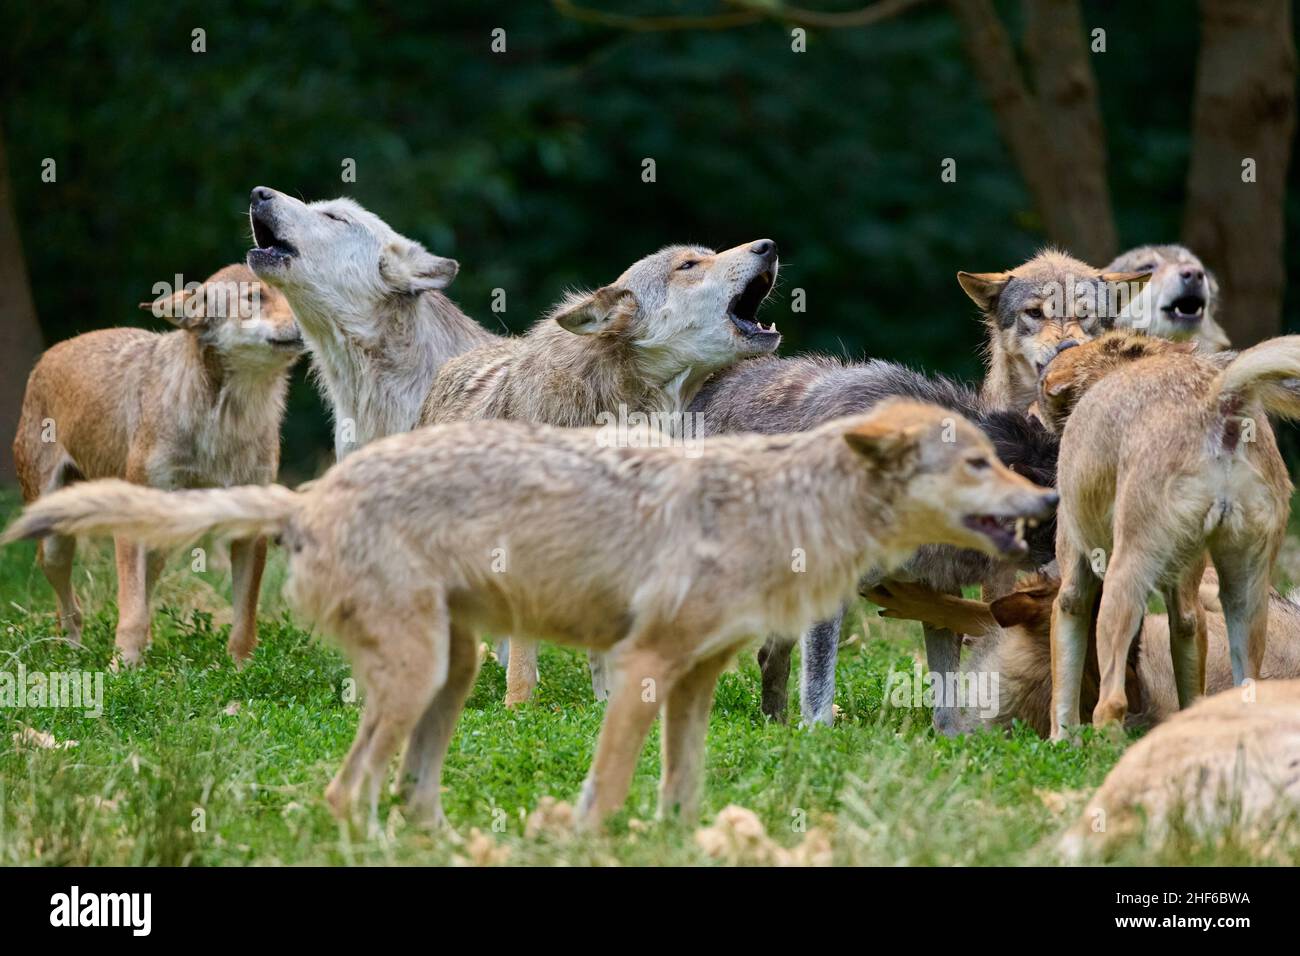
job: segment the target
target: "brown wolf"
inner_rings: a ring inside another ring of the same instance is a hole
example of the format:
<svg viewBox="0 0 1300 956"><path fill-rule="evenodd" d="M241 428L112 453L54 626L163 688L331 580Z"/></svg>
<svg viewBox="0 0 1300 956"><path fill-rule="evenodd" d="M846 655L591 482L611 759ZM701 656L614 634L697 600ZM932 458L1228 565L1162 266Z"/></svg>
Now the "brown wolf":
<svg viewBox="0 0 1300 956"><path fill-rule="evenodd" d="M571 427L595 425L602 415L650 413L670 432L694 432L683 413L708 375L743 358L771 353L781 341L778 331L759 322L756 313L775 284L779 263L776 243L762 238L721 252L693 246L670 246L636 262L611 284L592 292L571 294L521 338L501 339L448 361L438 376L421 413L421 425L470 420L505 419ZM507 705L517 704L529 699L538 681L536 645L512 640L507 662ZM593 687L598 697L607 695L601 658L591 656Z"/></svg>
<svg viewBox="0 0 1300 956"><path fill-rule="evenodd" d="M1260 676L1267 632L1269 576L1285 530L1292 487L1266 415L1271 412L1293 417L1300 413L1300 399L1284 382L1300 375L1300 336L1276 338L1226 360L1188 354L1191 346L1120 331L1060 353L1047 369L1041 384L1040 412L1052 426L1062 426L1057 479L1063 502L1058 519L1057 555L1062 585L1052 613L1053 738L1061 737L1079 718L1080 686L1094 606L1100 598L1096 630L1101 683L1093 724L1123 719L1128 707L1124 687L1125 662L1151 589L1161 589L1169 614L1170 643L1179 702L1184 707L1205 688L1205 610L1196 599L1208 552L1218 572L1235 682Z"/></svg>
<svg viewBox="0 0 1300 956"><path fill-rule="evenodd" d="M163 489L212 487L269 482L276 476L288 369L303 351L302 339L286 299L240 264L221 269L199 287L179 290L169 297L140 305L179 326L167 335L129 328L114 328L88 333L55 345L40 358L30 375L13 448L25 502L75 481L111 477ZM119 537L116 543L119 614L115 648L122 663L137 664L150 639L149 595L163 558ZM256 537L231 542L235 616L228 649L238 663L249 657L256 642L256 603L266 552L266 540ZM53 533L38 544L38 560L57 596L62 624L69 639L80 643L82 616L70 579L76 540Z"/></svg>
<svg viewBox="0 0 1300 956"><path fill-rule="evenodd" d="M1140 288L1150 274L1102 271L1064 253L1048 249L1010 271L991 273L958 272L958 282L983 313L988 336L986 362L988 370L983 389L984 398L997 407L1026 411L1036 399L1039 374L1059 349L1088 340L1114 327L1128 294Z"/></svg>
<svg viewBox="0 0 1300 956"><path fill-rule="evenodd" d="M289 553L288 599L302 613L341 642L368 693L356 742L326 794L336 814L346 815L365 792L374 826L379 789L393 753L407 740L403 778L412 815L439 820L441 762L477 667L476 633L507 632L610 652L614 686L578 813L590 825L621 806L651 722L663 710L661 811L694 816L707 720L718 675L741 647L766 633L793 633L837 608L868 566L898 564L923 543L941 542L995 552L1022 545L1010 529L1049 514L1057 497L1000 464L986 435L947 409L896 400L868 415L841 419L795 435L721 437L704 440L697 458L673 448L607 446L599 429L567 429L494 420L433 427L382 439L349 456L299 493L278 486L166 493L117 482L86 483L31 504L4 539L110 532L162 545L209 532L279 536Z"/></svg>

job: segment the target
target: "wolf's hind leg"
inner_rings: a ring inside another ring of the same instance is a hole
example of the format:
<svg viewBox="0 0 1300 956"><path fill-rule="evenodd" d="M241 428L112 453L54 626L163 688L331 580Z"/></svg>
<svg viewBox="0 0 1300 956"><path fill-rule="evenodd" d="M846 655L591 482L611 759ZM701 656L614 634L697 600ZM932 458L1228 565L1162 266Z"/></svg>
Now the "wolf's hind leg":
<svg viewBox="0 0 1300 956"><path fill-rule="evenodd" d="M75 644L82 644L83 615L72 585L72 571L76 545L75 537L59 535L50 535L40 541L37 548L37 559L44 574L55 593L58 602L60 623L67 638Z"/></svg>
<svg viewBox="0 0 1300 956"><path fill-rule="evenodd" d="M474 682L478 664L475 636L452 623L450 630L450 643L447 679L424 712L412 732L407 746L402 773L403 794L406 800L410 817L433 827L445 822L441 805L440 784L443 762L457 721Z"/></svg>
<svg viewBox="0 0 1300 956"><path fill-rule="evenodd" d="M1092 615L1102 588L1083 552L1075 552L1060 561L1061 585L1053 605L1050 642L1051 649L1052 691L1051 740L1062 740L1069 729L1079 723L1081 689L1087 654Z"/></svg>
<svg viewBox="0 0 1300 956"><path fill-rule="evenodd" d="M1187 572L1177 587L1164 588L1162 594L1167 608L1172 662L1180 708L1186 708L1196 696L1203 695L1205 690L1207 639L1205 610L1199 599L1200 582L1204 569L1203 559Z"/></svg>
<svg viewBox="0 0 1300 956"><path fill-rule="evenodd" d="M364 787L371 834L378 832L378 799L388 765L401 743L408 739L438 693L447 683L450 660L449 617L444 597L438 593L430 604L357 613L350 621L351 633L339 635L366 690L365 712L352 750L325 794L336 815L347 816L356 805ZM410 621L428 620L428 629L412 630Z"/></svg>
<svg viewBox="0 0 1300 956"><path fill-rule="evenodd" d="M83 615L72 584L72 570L76 547L76 537L60 535L49 535L39 542L37 548L38 563L55 593L59 609L60 623L68 639L77 645L82 642ZM47 493L57 490L81 478L81 473L71 458L64 453L55 466L42 492Z"/></svg>
<svg viewBox="0 0 1300 956"><path fill-rule="evenodd" d="M660 819L676 817L681 823L694 823L698 810L700 777L703 767L707 727L717 682L731 655L727 652L699 662L673 684L664 703L662 741L662 763L658 815Z"/></svg>
<svg viewBox="0 0 1300 956"><path fill-rule="evenodd" d="M1258 550L1215 548L1212 553L1220 584L1219 596L1225 617L1234 685L1241 685L1247 678L1259 680L1267 641L1269 581L1273 557L1277 550L1276 546Z"/></svg>

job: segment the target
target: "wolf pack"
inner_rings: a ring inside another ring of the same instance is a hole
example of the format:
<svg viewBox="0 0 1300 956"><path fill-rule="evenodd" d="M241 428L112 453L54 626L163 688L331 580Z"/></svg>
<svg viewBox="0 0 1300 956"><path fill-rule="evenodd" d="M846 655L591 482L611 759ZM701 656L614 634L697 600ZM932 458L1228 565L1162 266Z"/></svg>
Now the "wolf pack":
<svg viewBox="0 0 1300 956"><path fill-rule="evenodd" d="M778 355L781 333L760 315L779 278L778 245L762 238L721 251L675 244L644 257L607 285L567 295L523 335L498 335L465 315L445 293L460 269L347 198L307 203L262 186L250 193L253 246L245 261L141 304L174 331L106 328L53 345L31 371L13 453L26 506L2 540L34 539L68 641L80 643L84 619L71 580L77 536L113 536L119 589L114 667L143 666L150 641L150 594L168 550L210 534L229 541L234 609L228 652L239 667L256 651L258 594L270 544L286 553L289 606L345 652L366 695L355 740L324 796L336 816L376 823L380 793L400 752L397 786L407 819L442 825L441 767L489 638L498 640L510 707L528 701L538 682L538 641L586 649L595 696L608 702L575 819L593 828L622 806L652 721L662 718L659 814L689 821L698 811L707 726L717 679L741 651L758 646L763 714L786 722L793 646L800 643L800 720L833 725L837 654L845 611L860 593L894 616L922 622L936 733L954 735L1021 724L1052 740L1076 740L1080 726L1155 728L1125 753L1073 832L1080 848L1178 811L1263 816L1300 806L1300 608L1269 586L1286 530L1292 487L1268 417L1300 418L1300 336L1281 336L1236 353L1218 322L1215 278L1181 245L1139 246L1100 269L1052 248L1007 271L956 274L984 321L986 377L979 389L888 361ZM275 484L289 370L305 352L332 416L337 463L296 490ZM963 678L998 674L996 707L972 707ZM1165 614L1147 613L1152 594L1162 597Z"/></svg>

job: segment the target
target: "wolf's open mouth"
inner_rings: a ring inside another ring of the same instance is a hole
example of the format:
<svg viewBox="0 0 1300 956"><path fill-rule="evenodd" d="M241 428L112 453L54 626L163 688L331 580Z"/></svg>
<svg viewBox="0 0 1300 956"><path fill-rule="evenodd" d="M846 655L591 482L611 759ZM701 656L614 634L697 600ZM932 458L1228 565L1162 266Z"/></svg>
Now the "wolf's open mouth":
<svg viewBox="0 0 1300 956"><path fill-rule="evenodd" d="M268 262L277 262L284 261L296 255L298 251L292 244L276 235L273 225L263 217L259 208L255 207L250 210L250 220L252 225L255 248L251 252Z"/></svg>
<svg viewBox="0 0 1300 956"><path fill-rule="evenodd" d="M1038 523L1038 519L1028 519L1024 517L1006 517L990 515L968 515L963 520L963 525L986 536L1002 554L1023 554L1029 549L1023 535L1027 527L1035 527Z"/></svg>
<svg viewBox="0 0 1300 956"><path fill-rule="evenodd" d="M757 321L756 316L758 309L773 287L773 274L769 271L764 271L751 279L740 293L731 300L728 307L728 317L744 336L751 338L761 338L779 335L774 322L769 328Z"/></svg>
<svg viewBox="0 0 1300 956"><path fill-rule="evenodd" d="M1201 296L1192 294L1181 296L1161 309L1175 322L1190 323L1197 321L1201 318L1205 304L1205 299Z"/></svg>

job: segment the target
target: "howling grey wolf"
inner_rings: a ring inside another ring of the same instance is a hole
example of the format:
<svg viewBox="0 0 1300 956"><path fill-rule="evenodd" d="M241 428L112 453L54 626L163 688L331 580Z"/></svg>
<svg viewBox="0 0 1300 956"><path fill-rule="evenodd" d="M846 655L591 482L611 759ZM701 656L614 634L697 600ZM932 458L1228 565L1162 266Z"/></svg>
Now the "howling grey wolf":
<svg viewBox="0 0 1300 956"><path fill-rule="evenodd" d="M270 482L276 475L279 459L279 433L290 365L302 354L303 342L287 301L240 264L217 271L203 284L141 306L179 327L166 335L126 327L91 332L54 345L40 358L30 375L13 448L25 502L79 480L113 477L162 489L207 487ZM163 558L121 537L116 541L119 617L116 634L117 656L127 665L138 663L150 639L149 596ZM231 542L235 616L228 649L238 663L249 657L256 642L256 604L266 552L266 540L255 537ZM76 539L54 533L38 544L38 560L57 597L62 625L70 640L80 643L83 617L70 582Z"/></svg>
<svg viewBox="0 0 1300 956"><path fill-rule="evenodd" d="M336 815L348 816L364 791L375 827L379 790L395 750L407 740L403 780L411 816L438 821L441 763L477 666L477 632L507 632L610 652L613 690L577 813L590 826L621 806L652 721L664 711L660 812L695 816L707 720L718 675L735 653L756 635L793 632L836 609L869 566L897 566L923 543L941 542L998 554L1021 546L1011 526L1050 514L1057 496L1005 468L984 433L946 409L895 400L864 416L833 421L810 431L784 436L730 436L704 440L698 458L671 448L602 446L600 429L569 429L502 421L470 422L422 429L373 442L297 493L278 486L164 493L114 481L80 484L35 501L6 533L5 539L107 532L160 544L211 532L244 536L277 534L290 555L286 596L300 612L341 642L366 690L364 714L352 749L325 795ZM797 571L792 555L807 552Z"/></svg>
<svg viewBox="0 0 1300 956"><path fill-rule="evenodd" d="M685 423L684 410L710 374L739 360L773 351L781 341L778 331L757 321L757 312L774 285L779 265L776 243L762 239L719 252L692 246L670 246L636 262L611 284L590 292L571 294L522 337L499 340L448 361L436 379L420 418L423 425L471 420L504 419L570 427L594 426L603 414L650 413L660 421ZM507 660L507 705L528 700L537 682L537 646L514 641ZM592 656L593 687L598 697L605 696L601 659Z"/></svg>
<svg viewBox="0 0 1300 956"><path fill-rule="evenodd" d="M963 731L987 727L1009 728L1014 720L1021 720L1045 738L1050 733L1052 672L1050 646L1051 609L1059 589L1059 580L1040 573L1017 583L1014 592L988 603L963 599L921 585L892 582L867 592L865 596L885 609L882 616L920 620L967 635L973 652L965 673L999 674L999 710L995 716L981 716L971 711L963 712ZM1179 709L1169 642L1168 617L1163 614L1147 614L1131 648L1126 665L1126 692L1130 706L1126 726L1144 728L1171 718ZM1268 640L1260 672L1263 679L1300 678L1300 605L1270 590ZM1218 601L1218 583L1212 567L1206 569L1199 595L1207 620L1206 694L1215 694L1233 686L1226 622ZM1094 644L1090 644L1081 691L1083 716L1088 719L1097 701L1100 678Z"/></svg>
<svg viewBox="0 0 1300 956"><path fill-rule="evenodd" d="M1222 836L1225 826L1245 833L1286 833L1295 823L1296 808L1300 805L1300 776L1294 770L1300 763L1300 680L1262 681L1252 687L1226 690L1174 715L1128 749L1090 800L1079 820L1061 839L1060 848L1066 857L1078 862L1084 855L1104 855L1120 841L1143 837L1150 846L1177 832L1179 839Z"/></svg>
<svg viewBox="0 0 1300 956"><path fill-rule="evenodd" d="M986 363L988 370L982 396L996 407L1026 411L1036 399L1039 374L1060 349L1087 340L1114 327L1120 312L1150 275L1144 273L1101 271L1061 252L1048 249L1012 270L994 273L958 272L958 283L983 313L988 335Z"/></svg>
<svg viewBox="0 0 1300 956"><path fill-rule="evenodd" d="M1143 290L1118 317L1117 325L1140 330L1163 338L1194 341L1199 352L1212 353L1230 348L1228 336L1216 320L1218 285L1213 275L1190 250L1180 245L1141 245L1120 255L1105 268L1109 272L1134 272L1151 273L1152 277Z"/></svg>
<svg viewBox="0 0 1300 956"><path fill-rule="evenodd" d="M878 360L845 364L831 358L808 356L784 359L768 357L746 361L711 378L691 406L708 434L741 433L776 434L808 430L834 418L865 412L889 398L904 397L935 404L974 421L991 439L1000 459L1013 470L1042 486L1054 485L1057 439L1025 412L996 410L970 389L941 377L929 377L902 366ZM1000 561L978 551L938 545L925 547L898 573L944 591L960 591L962 586L989 581L1001 566L1033 569L1053 558L1055 525L1049 520L1028 531L1026 552ZM836 659L843 609L837 615L817 623L801 638L801 710L804 724L832 724ZM785 719L793 635L771 635L759 652L763 713L779 722ZM927 666L939 673L956 673L961 649L959 636L926 628ZM935 710L936 727L945 732L954 730L955 711L943 701Z"/></svg>
<svg viewBox="0 0 1300 956"><path fill-rule="evenodd" d="M1093 724L1122 720L1127 710L1123 668L1151 589L1161 590L1169 613L1170 647L1179 703L1185 708L1205 687L1206 623L1197 595L1208 552L1218 572L1234 681L1259 677L1267 633L1269 576L1285 530L1292 487L1266 415L1300 416L1300 397L1284 383L1300 375L1300 335L1269 340L1232 358L1190 355L1193 346L1121 331L1058 354L1043 376L1039 406L1046 422L1061 432L1058 483L1062 497L1056 545L1062 584L1052 612L1053 738L1060 738L1079 720L1080 686L1094 608L1100 598L1096 629L1101 682Z"/></svg>
<svg viewBox="0 0 1300 956"><path fill-rule="evenodd" d="M342 198L307 204L264 186L251 192L250 217L255 246L247 255L247 263L260 277L283 292L297 316L334 419L335 450L338 458L374 439L414 428L431 385L444 361L497 338L462 313L443 293L460 268L454 260L433 255L351 200Z"/></svg>

